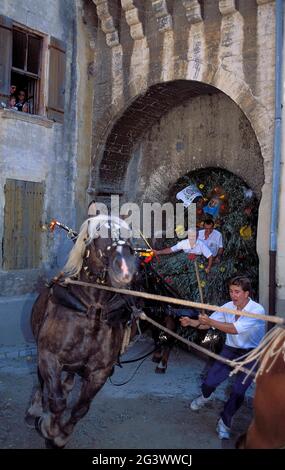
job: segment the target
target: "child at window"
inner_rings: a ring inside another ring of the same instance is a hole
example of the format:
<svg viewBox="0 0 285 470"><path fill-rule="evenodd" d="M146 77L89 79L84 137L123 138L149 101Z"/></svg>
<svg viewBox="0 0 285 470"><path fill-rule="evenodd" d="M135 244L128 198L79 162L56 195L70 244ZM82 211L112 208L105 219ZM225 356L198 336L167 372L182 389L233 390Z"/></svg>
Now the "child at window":
<svg viewBox="0 0 285 470"><path fill-rule="evenodd" d="M16 106L16 97L15 95L11 95L9 99L9 107L8 105L9 109L19 110L18 109Z"/></svg>
<svg viewBox="0 0 285 470"><path fill-rule="evenodd" d="M19 90L17 104L16 102L16 106L18 110L19 111L20 111L28 113L28 104L26 100L26 94L24 90Z"/></svg>

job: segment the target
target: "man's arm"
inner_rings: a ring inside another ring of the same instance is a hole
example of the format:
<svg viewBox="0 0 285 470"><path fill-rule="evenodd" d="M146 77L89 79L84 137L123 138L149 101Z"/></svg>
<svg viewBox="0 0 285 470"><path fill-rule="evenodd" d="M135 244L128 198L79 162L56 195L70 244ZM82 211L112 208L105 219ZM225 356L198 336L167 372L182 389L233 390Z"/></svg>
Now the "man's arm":
<svg viewBox="0 0 285 470"><path fill-rule="evenodd" d="M206 325L209 327L213 327L222 331L229 334L238 334L238 332L235 327L233 323L222 322L217 320L215 320L209 317L205 314L200 314L199 316L199 320L196 320L202 325Z"/></svg>
<svg viewBox="0 0 285 470"><path fill-rule="evenodd" d="M213 256L211 255L208 259L208 266L205 268L205 272L208 274L210 271L212 266L213 260Z"/></svg>
<svg viewBox="0 0 285 470"><path fill-rule="evenodd" d="M223 244L223 240L221 232L219 236L218 247L219 247L218 250L216 257L216 261L219 262L221 257L222 257L224 251Z"/></svg>
<svg viewBox="0 0 285 470"><path fill-rule="evenodd" d="M221 258L223 254L224 250L223 248L219 248L216 256L214 259L214 261L216 264L221 262Z"/></svg>
<svg viewBox="0 0 285 470"><path fill-rule="evenodd" d="M220 257L223 255L224 249L223 247L219 248L218 251L217 256Z"/></svg>
<svg viewBox="0 0 285 470"><path fill-rule="evenodd" d="M163 255L165 255L173 253L173 252L169 246L168 248L166 248L162 250L153 250L154 256Z"/></svg>
<svg viewBox="0 0 285 470"><path fill-rule="evenodd" d="M209 329L209 327L205 325L201 325L200 321L198 320L192 319L188 317L181 317L180 320L180 322L183 327L190 326L194 327L198 329L202 329L204 330Z"/></svg>

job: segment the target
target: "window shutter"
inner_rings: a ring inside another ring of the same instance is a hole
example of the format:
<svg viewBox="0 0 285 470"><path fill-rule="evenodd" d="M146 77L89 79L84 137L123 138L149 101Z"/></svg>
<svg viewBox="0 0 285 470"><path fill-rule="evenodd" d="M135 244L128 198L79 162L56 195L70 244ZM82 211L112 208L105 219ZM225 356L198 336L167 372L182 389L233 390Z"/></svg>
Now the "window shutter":
<svg viewBox="0 0 285 470"><path fill-rule="evenodd" d="M51 37L49 48L50 57L49 58L49 85L47 113L48 118L54 120L58 122L63 122L64 118L64 108L65 86L65 71L66 63L65 44L61 41Z"/></svg>
<svg viewBox="0 0 285 470"><path fill-rule="evenodd" d="M38 183L11 179L7 179L5 186L4 229L3 246L3 268L6 270L17 269L28 269L37 268L41 263L41 233L40 229L43 213L44 188L43 183Z"/></svg>
<svg viewBox="0 0 285 470"><path fill-rule="evenodd" d="M0 78L0 101L7 101L10 94L11 66L12 66L12 21L10 18L0 15Z"/></svg>

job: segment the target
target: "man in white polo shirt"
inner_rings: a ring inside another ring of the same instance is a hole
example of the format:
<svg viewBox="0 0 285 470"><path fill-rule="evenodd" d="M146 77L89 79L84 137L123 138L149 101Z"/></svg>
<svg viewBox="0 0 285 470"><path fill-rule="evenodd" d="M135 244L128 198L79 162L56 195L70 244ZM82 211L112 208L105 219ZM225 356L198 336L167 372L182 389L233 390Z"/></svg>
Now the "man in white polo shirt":
<svg viewBox="0 0 285 470"><path fill-rule="evenodd" d="M203 241L211 251L214 258L216 262L219 262L221 257L223 253L223 243L222 234L218 230L214 229L214 222L211 218L204 221L204 229L200 230L198 234L198 239Z"/></svg>
<svg viewBox="0 0 285 470"><path fill-rule="evenodd" d="M200 329L216 328L226 333L226 341L220 355L225 358L231 360L235 359L245 354L258 346L265 333L266 324L265 321L254 318L215 311L212 315L208 316L204 314L199 315L199 319L195 320L188 317L181 317L180 322L183 327L190 326ZM246 376L244 372L237 372L229 399L225 404L216 428L218 434L221 439L229 439L230 435L230 430L233 416L243 403L244 399L245 393L254 378L250 375L244 380ZM229 285L229 290L231 301L223 305L222 307L234 310L244 311L257 314L261 316L264 315L264 308L249 297L251 290L251 284L248 278L239 276L230 280ZM194 411L198 410L202 407L212 398L212 394L218 385L227 379L232 369L231 367L224 363L216 360L208 372L206 377L203 381L201 388L202 394L191 402L190 408ZM251 369L252 364L248 364L246 368Z"/></svg>
<svg viewBox="0 0 285 470"><path fill-rule="evenodd" d="M198 234L195 228L188 231L188 235L187 239L181 241L172 247L169 247L162 250L153 250L154 256L161 255L165 255L178 252L183 251L188 254L201 255L208 259L208 264L204 272L209 273L212 265L213 259L212 254L210 250L202 241L198 239Z"/></svg>

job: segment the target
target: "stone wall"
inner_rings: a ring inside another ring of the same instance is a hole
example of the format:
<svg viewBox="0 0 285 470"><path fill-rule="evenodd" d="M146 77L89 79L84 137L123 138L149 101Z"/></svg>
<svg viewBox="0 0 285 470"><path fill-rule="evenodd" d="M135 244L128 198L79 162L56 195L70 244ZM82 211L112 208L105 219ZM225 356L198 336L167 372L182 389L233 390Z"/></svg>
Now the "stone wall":
<svg viewBox="0 0 285 470"><path fill-rule="evenodd" d="M270 0L181 0L122 0L118 2L103 0L94 0L99 24L94 55L95 85L93 115L92 165L90 178L89 193L103 199L110 194L119 192L127 199L131 173L133 186L139 186L140 192L147 193L149 199L156 198L155 185L149 185L149 179L142 176L139 171L140 162L149 161L147 139L156 133L156 139L160 144L156 152L151 152L152 179L162 186L159 158L163 154L161 142L169 127L170 118L177 117L173 108L187 102L195 96L219 93L226 95L236 106L230 115L233 119L230 135L235 138L235 153L229 139L222 135L221 142L225 155L230 156L225 168L238 173L240 167L253 177L252 186L256 187L261 195L257 248L260 258L260 283L261 301L267 306L268 294L268 261L273 145L274 122L275 2ZM245 144L255 156L241 165L237 163L238 142L243 143L242 131L239 126L241 122L247 135ZM228 103L223 99L224 110L219 108L220 129L230 127L227 111ZM181 137L179 125L174 120L171 134L173 143L178 142ZM189 167L191 154L181 151L181 171ZM220 149L210 158L213 166L224 165L225 160L221 161ZM168 160L173 168L178 156L174 146L172 152L168 151ZM208 164L209 157L203 151L198 164ZM199 156L199 145L192 151ZM210 113L212 119L215 112L214 107ZM259 170L255 180L256 164ZM186 128L187 118L181 127ZM136 184L133 178L137 172ZM195 145L200 144L196 138Z"/></svg>
<svg viewBox="0 0 285 470"><path fill-rule="evenodd" d="M144 135L140 145L141 160L138 169L139 176L136 199L150 202L154 200L161 201L166 198L170 187L182 176L196 169L211 167L217 167L226 169L239 176L253 189L259 199L261 195L261 189L264 183L263 162L259 146L254 133L247 119L238 107L225 95L221 93L216 93L212 95L201 95L189 100L182 105L176 107L167 114ZM137 158L135 152L133 158Z"/></svg>

